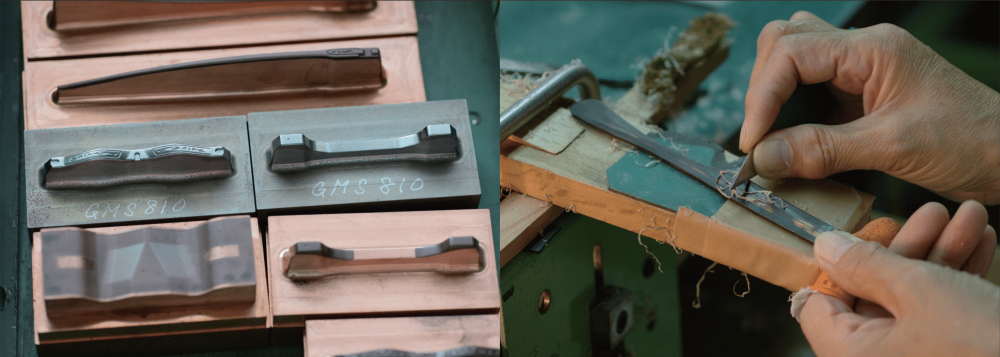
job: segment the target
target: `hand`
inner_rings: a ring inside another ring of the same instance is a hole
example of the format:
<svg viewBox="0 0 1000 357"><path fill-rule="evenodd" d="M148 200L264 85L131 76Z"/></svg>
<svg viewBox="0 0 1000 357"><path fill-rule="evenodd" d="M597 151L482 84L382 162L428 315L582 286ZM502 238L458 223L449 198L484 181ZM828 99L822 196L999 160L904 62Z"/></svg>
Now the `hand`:
<svg viewBox="0 0 1000 357"><path fill-rule="evenodd" d="M813 251L821 268L848 292L860 298L854 311L837 299L821 294L810 295L799 317L803 331L818 356L899 355L929 355L996 356L1000 351L1000 288L980 278L987 271L996 243L996 231L986 224L986 211L978 202L964 202L950 222L945 207L935 203L925 205L915 212L900 231L888 249L872 242L865 242L849 234L825 233L818 237Z"/></svg>
<svg viewBox="0 0 1000 357"><path fill-rule="evenodd" d="M965 74L899 27L885 24L854 30L838 29L807 12L798 12L788 21L774 21L765 27L758 38L757 57L745 102L746 119L741 131L740 148L746 152L755 146L754 158L758 174L765 178L801 177L820 178L843 171L862 169L879 170L926 188L954 200L974 199L985 204L1000 204L1000 94ZM767 134L783 103L788 100L798 83L810 84L826 82L840 105L827 122L841 125L801 125Z"/></svg>

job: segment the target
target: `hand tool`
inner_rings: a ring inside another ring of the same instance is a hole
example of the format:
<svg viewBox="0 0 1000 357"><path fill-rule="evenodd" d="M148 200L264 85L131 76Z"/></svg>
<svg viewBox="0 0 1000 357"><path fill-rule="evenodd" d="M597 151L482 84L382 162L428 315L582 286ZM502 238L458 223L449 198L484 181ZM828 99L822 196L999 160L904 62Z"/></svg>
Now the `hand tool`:
<svg viewBox="0 0 1000 357"><path fill-rule="evenodd" d="M651 153L710 187L716 188L721 194L791 232L811 242L815 241L816 236L823 232L837 230L833 226L807 213L765 190L757 184L749 183L749 189L741 189L730 184L737 175L727 174L725 170L700 164L673 150L635 128L600 101L588 99L576 103L569 109L574 116L616 137L639 147Z"/></svg>
<svg viewBox="0 0 1000 357"><path fill-rule="evenodd" d="M731 189L745 183L748 183L752 177L757 176L757 174L753 160L754 155L753 148L748 153L740 167L732 184ZM744 189L744 193L749 191L749 184Z"/></svg>

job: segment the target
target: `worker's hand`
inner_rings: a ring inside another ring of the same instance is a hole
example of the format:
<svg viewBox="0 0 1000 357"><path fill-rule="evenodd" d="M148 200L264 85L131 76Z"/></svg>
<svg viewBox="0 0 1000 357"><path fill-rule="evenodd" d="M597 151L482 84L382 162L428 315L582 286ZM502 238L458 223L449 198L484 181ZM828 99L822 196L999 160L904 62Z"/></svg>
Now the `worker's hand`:
<svg viewBox="0 0 1000 357"><path fill-rule="evenodd" d="M947 209L939 203L929 202L914 212L889 246L889 251L911 259L923 260L954 269L985 277L995 251L997 237L994 228L988 225L988 216L984 207L976 201L969 200L963 203L956 212L955 217L950 219ZM892 317L890 313L878 304L864 299L857 299L854 308L855 313L868 317Z"/></svg>
<svg viewBox="0 0 1000 357"><path fill-rule="evenodd" d="M862 169L879 170L939 193L952 200L974 199L985 204L1000 204L1000 94L968 76L904 30L892 25L884 24L856 30L839 30L810 13L802 11L792 16L791 21L775 21L765 26L758 39L756 60L745 102L746 118L741 132L740 147L745 152L756 146L754 161L758 174L765 178L799 177L820 178L843 171ZM788 100L798 83L809 84L825 82L841 105L826 122L837 125L801 125L767 134L784 102Z"/></svg>
<svg viewBox="0 0 1000 357"><path fill-rule="evenodd" d="M936 204L928 204L917 211L902 228L888 250L873 242L865 242L847 233L824 233L817 238L814 253L823 271L849 293L867 301L870 306L879 308L863 312L859 299L857 312L835 298L821 294L810 294L799 317L803 332L818 356L860 356L865 355L998 356L1000 349L1000 288L979 277L988 267L996 241L996 232L987 225L983 207L975 202L965 202L950 222L944 208Z"/></svg>

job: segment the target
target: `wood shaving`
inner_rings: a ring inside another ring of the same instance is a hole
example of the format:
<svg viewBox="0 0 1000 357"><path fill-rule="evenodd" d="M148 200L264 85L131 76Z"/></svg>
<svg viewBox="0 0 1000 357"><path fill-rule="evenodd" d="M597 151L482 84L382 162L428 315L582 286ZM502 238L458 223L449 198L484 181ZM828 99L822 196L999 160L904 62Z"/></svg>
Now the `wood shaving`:
<svg viewBox="0 0 1000 357"><path fill-rule="evenodd" d="M700 295L700 284L705 280L707 273L715 272L712 269L719 263L713 262L703 273L699 280L696 284L696 299L692 302L692 306L696 309L701 308Z"/></svg>

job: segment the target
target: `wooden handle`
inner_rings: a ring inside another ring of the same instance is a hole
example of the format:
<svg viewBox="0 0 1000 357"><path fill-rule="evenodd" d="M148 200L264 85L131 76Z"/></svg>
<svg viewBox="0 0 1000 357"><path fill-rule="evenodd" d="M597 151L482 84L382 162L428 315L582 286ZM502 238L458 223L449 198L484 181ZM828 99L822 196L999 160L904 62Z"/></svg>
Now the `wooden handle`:
<svg viewBox="0 0 1000 357"><path fill-rule="evenodd" d="M860 231L854 233L854 235L864 240L877 242L887 248L901 228L900 225L890 218L883 217L867 223ZM809 286L809 288L830 296L837 298L849 306L853 306L856 298L843 290L843 288L831 280L829 276L823 271L819 270Z"/></svg>

